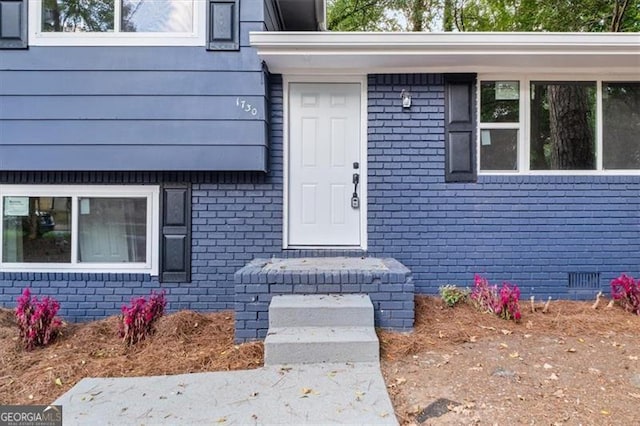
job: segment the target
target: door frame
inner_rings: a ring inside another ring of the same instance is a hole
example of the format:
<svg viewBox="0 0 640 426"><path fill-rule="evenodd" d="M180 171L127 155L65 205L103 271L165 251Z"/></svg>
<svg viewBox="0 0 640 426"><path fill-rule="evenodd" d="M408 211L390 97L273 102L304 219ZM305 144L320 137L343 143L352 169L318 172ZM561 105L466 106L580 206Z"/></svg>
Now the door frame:
<svg viewBox="0 0 640 426"><path fill-rule="evenodd" d="M367 142L368 138L367 131L367 75L317 75L283 75L283 82L283 202L283 249L316 249L320 250L329 249L337 249L350 250L354 249L367 250L368 245L367 234L367 176L368 172L367 163ZM290 110L289 87L291 83L315 83L319 84L344 83L359 83L361 88L360 103L360 181L359 185L360 205L360 245L354 246L343 246L289 245L289 227L288 223L289 215L289 116Z"/></svg>

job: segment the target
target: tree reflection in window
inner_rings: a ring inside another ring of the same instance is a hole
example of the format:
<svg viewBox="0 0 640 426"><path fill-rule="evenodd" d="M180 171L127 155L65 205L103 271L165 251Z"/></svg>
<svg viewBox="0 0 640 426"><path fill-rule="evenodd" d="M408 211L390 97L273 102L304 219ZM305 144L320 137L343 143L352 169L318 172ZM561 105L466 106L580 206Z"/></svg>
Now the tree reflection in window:
<svg viewBox="0 0 640 426"><path fill-rule="evenodd" d="M43 0L42 7L42 32L149 32L178 33L193 32L194 0ZM115 25L116 9L120 7L120 28Z"/></svg>
<svg viewBox="0 0 640 426"><path fill-rule="evenodd" d="M114 0L44 0L42 8L42 31L47 32L108 32L114 30L114 13L115 9Z"/></svg>
<svg viewBox="0 0 640 426"><path fill-rule="evenodd" d="M596 93L596 83L570 82L531 82L531 89L530 113L531 117L530 142L530 170L592 170L596 168L595 145Z"/></svg>

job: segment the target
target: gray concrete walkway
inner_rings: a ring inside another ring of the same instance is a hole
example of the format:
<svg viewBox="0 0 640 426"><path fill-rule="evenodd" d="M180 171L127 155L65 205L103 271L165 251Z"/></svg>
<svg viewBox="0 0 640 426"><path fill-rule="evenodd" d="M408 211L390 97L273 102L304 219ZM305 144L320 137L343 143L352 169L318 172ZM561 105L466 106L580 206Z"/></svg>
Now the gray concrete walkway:
<svg viewBox="0 0 640 426"><path fill-rule="evenodd" d="M281 366L275 365L253 370L130 378L85 378L54 403L63 405L64 425L205 425L325 424L398 425L378 363L358 363L354 364L312 364Z"/></svg>

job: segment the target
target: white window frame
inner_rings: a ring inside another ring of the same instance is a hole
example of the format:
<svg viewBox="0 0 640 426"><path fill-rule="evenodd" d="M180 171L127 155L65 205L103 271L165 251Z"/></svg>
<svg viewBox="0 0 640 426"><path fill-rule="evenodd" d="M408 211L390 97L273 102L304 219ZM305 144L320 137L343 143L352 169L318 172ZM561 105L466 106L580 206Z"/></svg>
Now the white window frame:
<svg viewBox="0 0 640 426"><path fill-rule="evenodd" d="M603 82L639 82L638 75L616 75L609 76L586 74L582 75L535 74L516 75L502 74L479 74L477 78L476 97L477 101L476 110L478 126L476 145L477 170L479 175L548 175L573 176L610 175L614 176L625 175L640 175L640 169L603 169L603 124L602 88ZM530 170L530 85L532 81L594 82L596 86L596 169L592 170ZM483 81L518 81L520 88L519 123L481 123L481 85ZM486 129L501 129L500 128L519 129L517 152L518 150L518 169L503 171L481 169L481 130Z"/></svg>
<svg viewBox="0 0 640 426"><path fill-rule="evenodd" d="M0 241L0 272L26 272L111 273L140 273L158 276L159 266L159 186L139 186L71 185L0 185ZM3 247L2 238L4 234L4 200L5 196L35 197L39 196L54 197L72 197L71 232L71 263L27 263L3 262ZM147 198L146 262L142 263L92 263L78 262L78 197L123 198L132 197Z"/></svg>
<svg viewBox="0 0 640 426"><path fill-rule="evenodd" d="M115 18L116 32L42 32L42 0L29 0L28 14L29 18L29 44L35 46L205 46L206 22L206 0L194 0L192 32L118 32L120 17L120 8L121 0L115 0Z"/></svg>

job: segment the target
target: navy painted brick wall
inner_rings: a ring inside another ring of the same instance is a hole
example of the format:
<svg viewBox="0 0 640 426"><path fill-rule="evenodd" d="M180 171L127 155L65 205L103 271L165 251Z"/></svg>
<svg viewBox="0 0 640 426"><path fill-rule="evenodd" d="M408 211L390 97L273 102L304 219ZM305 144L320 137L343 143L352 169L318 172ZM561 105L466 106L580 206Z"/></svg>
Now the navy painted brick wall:
<svg viewBox="0 0 640 426"><path fill-rule="evenodd" d="M470 284L475 273L483 273L492 281L508 280L520 285L523 297L531 295L569 298L576 295L567 288L569 272L600 272L600 286L606 290L611 279L623 272L640 275L640 176L481 176L475 184L445 184L444 179L444 101L443 78L439 75L371 75L368 81L368 119L369 213L368 228L370 255L394 257L413 270L417 292L434 293L440 285L447 283ZM412 109L402 109L399 94L405 88L413 94ZM594 290L577 296L593 298Z"/></svg>
<svg viewBox="0 0 640 426"><path fill-rule="evenodd" d="M441 75L369 76L368 212L369 256L394 257L412 270L416 289L423 293L433 293L444 283L471 284L474 272L484 273L491 281L509 280L520 284L524 298L533 293L541 297L572 297L566 286L568 272L600 272L600 286L606 289L610 280L623 271L640 277L640 177L615 176L481 176L476 184L444 184L443 80ZM282 82L280 76L271 76L271 115L270 173L137 172L121 173L83 172L0 172L0 183L156 183L188 180L193 183L193 283L162 284L168 290L169 309L217 310L234 308L234 273L253 258L351 255L362 255L360 251L282 251L282 185L283 173ZM147 295L151 289L161 287L153 277L131 274L0 274L0 306L13 306L22 286L32 286L36 294L57 296L62 302L62 315L70 320L87 319L118 313L121 305L137 295ZM401 109L399 94L402 89L410 89L414 105L408 110Z"/></svg>

